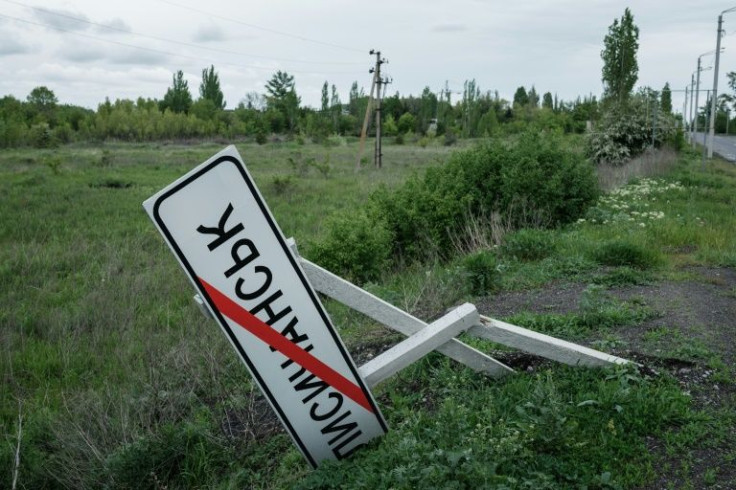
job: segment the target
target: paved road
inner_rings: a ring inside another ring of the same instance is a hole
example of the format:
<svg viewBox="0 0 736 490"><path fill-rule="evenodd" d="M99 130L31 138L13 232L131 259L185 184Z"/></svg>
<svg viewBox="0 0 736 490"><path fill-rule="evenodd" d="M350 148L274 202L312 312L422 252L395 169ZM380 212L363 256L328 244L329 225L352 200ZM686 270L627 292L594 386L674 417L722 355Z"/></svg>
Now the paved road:
<svg viewBox="0 0 736 490"><path fill-rule="evenodd" d="M714 144L714 153L731 162L736 162L736 136L715 135ZM703 145L703 133L696 133L696 141L698 145Z"/></svg>

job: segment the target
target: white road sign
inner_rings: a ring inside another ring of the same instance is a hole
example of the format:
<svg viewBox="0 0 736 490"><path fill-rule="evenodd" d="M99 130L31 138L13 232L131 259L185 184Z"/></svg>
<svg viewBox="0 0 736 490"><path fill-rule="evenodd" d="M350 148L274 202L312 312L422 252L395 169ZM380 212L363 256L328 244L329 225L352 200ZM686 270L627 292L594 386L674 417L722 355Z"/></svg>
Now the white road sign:
<svg viewBox="0 0 736 490"><path fill-rule="evenodd" d="M145 201L143 205L225 333L307 460L314 466L327 459L342 459L370 440L385 433L387 426L375 402L305 275L288 247L282 234L235 148L230 146Z"/></svg>

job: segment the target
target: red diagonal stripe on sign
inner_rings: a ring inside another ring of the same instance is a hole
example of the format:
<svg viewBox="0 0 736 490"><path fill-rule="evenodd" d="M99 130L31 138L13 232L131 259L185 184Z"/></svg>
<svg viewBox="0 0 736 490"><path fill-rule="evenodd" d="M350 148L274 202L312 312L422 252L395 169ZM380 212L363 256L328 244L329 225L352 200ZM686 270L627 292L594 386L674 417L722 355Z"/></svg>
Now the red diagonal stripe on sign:
<svg viewBox="0 0 736 490"><path fill-rule="evenodd" d="M370 412L374 411L363 390L357 385L330 367L302 348L292 342L286 337L236 303L224 294L201 278L198 278L219 311L240 326L283 354L308 371Z"/></svg>

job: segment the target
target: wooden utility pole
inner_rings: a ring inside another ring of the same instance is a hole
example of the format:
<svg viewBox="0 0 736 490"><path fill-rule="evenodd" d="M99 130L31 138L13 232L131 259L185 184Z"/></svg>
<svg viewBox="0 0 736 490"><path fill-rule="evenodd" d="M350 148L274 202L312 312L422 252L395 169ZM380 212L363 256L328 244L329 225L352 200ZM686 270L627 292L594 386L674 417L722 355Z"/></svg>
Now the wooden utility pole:
<svg viewBox="0 0 736 490"><path fill-rule="evenodd" d="M381 85L385 85L390 82L381 78L380 72L380 68L383 63L387 63L387 60L381 58L380 51L371 50L370 55L376 54L376 65L368 71L373 74L371 89L361 133L361 137L358 158L356 164L356 172L360 167L361 161L364 149L370 117L373 100L373 94L376 93L376 139L374 155L374 163L377 168L381 168L382 164L381 153L381 97L382 99Z"/></svg>
<svg viewBox="0 0 736 490"><path fill-rule="evenodd" d="M360 168L362 156L364 151L366 136L367 138L367 131L370 119L370 114L374 91L376 84L376 77L375 72L371 83L371 87L370 94L366 108L366 111L362 127L358 158L357 158L355 171L357 172Z"/></svg>

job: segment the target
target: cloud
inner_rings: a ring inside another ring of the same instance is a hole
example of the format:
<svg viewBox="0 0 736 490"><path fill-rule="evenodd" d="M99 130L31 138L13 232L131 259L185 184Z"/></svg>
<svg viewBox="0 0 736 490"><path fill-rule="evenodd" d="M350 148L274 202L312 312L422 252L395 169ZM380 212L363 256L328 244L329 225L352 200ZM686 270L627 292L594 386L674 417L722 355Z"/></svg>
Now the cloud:
<svg viewBox="0 0 736 490"><path fill-rule="evenodd" d="M96 31L99 33L110 33L114 31L128 33L133 32L131 28L126 22L119 18L115 18L110 20L101 22L101 25L97 27Z"/></svg>
<svg viewBox="0 0 736 490"><path fill-rule="evenodd" d="M439 24L432 27L431 30L433 32L463 32L468 30L468 26L464 24Z"/></svg>
<svg viewBox="0 0 736 490"><path fill-rule="evenodd" d="M33 8L34 14L37 19L50 27L70 31L82 31L87 30L90 25L85 22L89 22L88 17L80 13L76 13L60 9Z"/></svg>
<svg viewBox="0 0 736 490"><path fill-rule="evenodd" d="M223 41L227 39L222 30L218 25L214 24L207 25L200 25L197 30L192 39L196 42L204 42Z"/></svg>
<svg viewBox="0 0 736 490"><path fill-rule="evenodd" d="M31 50L30 46L25 45L19 42L15 39L9 34L0 32L0 56L6 56L18 54L22 54L29 53Z"/></svg>
<svg viewBox="0 0 736 490"><path fill-rule="evenodd" d="M106 55L105 51L96 47L92 47L82 43L75 43L71 44L67 43L64 47L58 50L58 54L62 59L70 61L84 63L102 60Z"/></svg>
<svg viewBox="0 0 736 490"><path fill-rule="evenodd" d="M120 50L116 50L110 55L109 60L111 63L121 65L143 65L154 66L164 64L167 60L167 54L143 50L121 48Z"/></svg>

